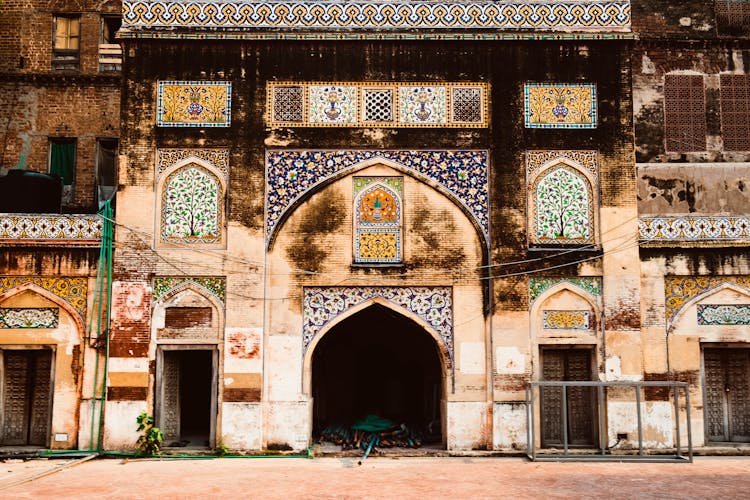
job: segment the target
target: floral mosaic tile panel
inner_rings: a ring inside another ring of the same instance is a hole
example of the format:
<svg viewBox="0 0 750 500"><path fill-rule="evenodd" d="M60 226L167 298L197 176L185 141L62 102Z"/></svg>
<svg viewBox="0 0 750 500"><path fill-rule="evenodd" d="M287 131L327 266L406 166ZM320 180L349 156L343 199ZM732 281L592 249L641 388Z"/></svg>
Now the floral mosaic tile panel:
<svg viewBox="0 0 750 500"><path fill-rule="evenodd" d="M266 156L266 239L269 246L277 227L289 209L298 200L323 183L357 169L362 163L381 159L387 164L395 164L419 178L428 180L436 184L467 210L481 229L486 244L489 232L488 152L477 150L268 150Z"/></svg>
<svg viewBox="0 0 750 500"><path fill-rule="evenodd" d="M57 328L59 321L59 308L0 308L0 328L6 329L21 328Z"/></svg>
<svg viewBox="0 0 750 500"><path fill-rule="evenodd" d="M727 326L744 325L750 325L750 304L734 305L721 305L699 304L697 307L697 317L699 325L723 325Z"/></svg>
<svg viewBox="0 0 750 500"><path fill-rule="evenodd" d="M553 287L561 283L567 283L595 297L600 297L602 293L602 277L531 277L529 280L529 287L530 303L532 303L542 294Z"/></svg>
<svg viewBox="0 0 750 500"><path fill-rule="evenodd" d="M561 245L570 244L594 244L594 193L588 180L576 170L564 164L560 164L539 175L532 184L533 199L532 214L533 229L530 233L531 244Z"/></svg>
<svg viewBox="0 0 750 500"><path fill-rule="evenodd" d="M222 173L226 180L229 174L229 150L220 148L162 148L157 150L157 179L169 168L181 161L190 158L200 159L210 164Z"/></svg>
<svg viewBox="0 0 750 500"><path fill-rule="evenodd" d="M298 127L324 127L328 126L393 128L406 127L487 127L488 85L484 83L470 82L429 83L407 82L269 82L267 86L267 118L269 126Z"/></svg>
<svg viewBox="0 0 750 500"><path fill-rule="evenodd" d="M547 168L556 163L571 163L586 171L591 175L593 179L598 180L598 165L597 160L598 152L591 150L534 150L532 151L526 151L525 156L527 179L531 179L537 171Z"/></svg>
<svg viewBox="0 0 750 500"><path fill-rule="evenodd" d="M6 244L12 242L28 243L33 241L55 243L80 243L101 244L103 219L99 215L91 214L0 214L0 242Z"/></svg>
<svg viewBox="0 0 750 500"><path fill-rule="evenodd" d="M414 314L423 320L439 334L449 354L451 367L453 363L454 344L453 339L453 312L452 291L450 287L308 287L304 289L303 306L303 353L307 351L308 346L325 326L337 317L351 308L375 298L383 298L396 306Z"/></svg>
<svg viewBox="0 0 750 500"><path fill-rule="evenodd" d="M222 187L213 173L197 164L191 164L173 172L167 177L162 190L161 217L161 241L167 243L179 243L188 244L201 243L205 244L220 242L222 228L220 203L223 198Z"/></svg>
<svg viewBox="0 0 750 500"><path fill-rule="evenodd" d="M157 104L157 126L164 127L229 127L231 123L231 83L227 82L185 81L159 81L158 85Z"/></svg>
<svg viewBox="0 0 750 500"><path fill-rule="evenodd" d="M745 289L750 293L750 276L667 276L665 279L665 310L668 326L673 321L675 317L680 311L689 301L698 296L713 290L725 284L732 284Z"/></svg>
<svg viewBox="0 0 750 500"><path fill-rule="evenodd" d="M240 28L278 28L314 30L367 29L382 31L423 29L436 30L516 30L520 29L597 31L604 30L629 30L631 21L630 0L611 0L501 1L477 0L465 2L448 2L436 0L386 0L375 2L364 0L331 0L324 2L309 0L264 0L260 1L234 0L123 0L123 28L159 27Z"/></svg>
<svg viewBox="0 0 750 500"><path fill-rule="evenodd" d="M33 284L65 301L79 314L81 318L85 318L86 314L87 288L88 283L87 278L79 277L54 277L20 276L4 276L0 278L0 293L3 293L26 284Z"/></svg>
<svg viewBox="0 0 750 500"><path fill-rule="evenodd" d="M355 239L354 258L357 263L396 263L401 261L401 226L403 190L403 177L355 177L353 182Z"/></svg>
<svg viewBox="0 0 750 500"><path fill-rule="evenodd" d="M524 87L524 115L526 128L597 128L597 107L596 86L592 84L566 84L526 83Z"/></svg>
<svg viewBox="0 0 750 500"><path fill-rule="evenodd" d="M586 330L590 330L590 311L584 310L545 310L543 313L543 329L561 329Z"/></svg>
<svg viewBox="0 0 750 500"><path fill-rule="evenodd" d="M715 216L683 215L681 216L662 216L640 217L638 225L639 229L639 239L643 242L680 242L725 241L750 242L750 217L744 216Z"/></svg>
<svg viewBox="0 0 750 500"><path fill-rule="evenodd" d="M401 262L401 247L400 243L401 237L400 230L396 230L377 228L367 228L369 229L358 228L356 234L355 261L361 263L396 263Z"/></svg>
<svg viewBox="0 0 750 500"><path fill-rule="evenodd" d="M226 287L226 278L222 277L190 277L181 276L177 277L156 277L153 281L153 287L152 298L153 302L157 302L167 295L174 291L185 287L191 285L203 290L208 294L213 296L221 303L225 303Z"/></svg>

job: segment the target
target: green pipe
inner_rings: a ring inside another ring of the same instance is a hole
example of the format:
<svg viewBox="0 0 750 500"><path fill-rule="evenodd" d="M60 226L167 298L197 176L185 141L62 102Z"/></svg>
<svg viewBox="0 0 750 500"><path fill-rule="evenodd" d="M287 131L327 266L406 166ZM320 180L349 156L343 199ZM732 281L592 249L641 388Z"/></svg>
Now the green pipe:
<svg viewBox="0 0 750 500"><path fill-rule="evenodd" d="M105 341L105 349L103 373L101 396L100 403L99 426L97 440L97 451L102 452L102 437L104 406L106 394L109 355L110 325L110 321L112 297L112 244L113 236L112 211L109 199L107 200L103 208L106 216L104 228L104 239L106 242L106 258L105 262L106 266L107 298L105 318L106 318Z"/></svg>
<svg viewBox="0 0 750 500"><path fill-rule="evenodd" d="M103 219L102 226L102 238L97 268L96 290L98 295L95 298L95 305L92 305L92 314L89 318L89 341L90 341L93 329L93 319L95 313L97 318L97 326L96 330L98 339L101 332L101 318L103 294L103 278L106 255L106 239L108 223L106 209L109 203L105 201L105 205L99 212ZM90 445L94 444L94 437L96 406L96 395L98 382L100 357L97 352L95 363L95 369L92 393L91 426L90 433Z"/></svg>

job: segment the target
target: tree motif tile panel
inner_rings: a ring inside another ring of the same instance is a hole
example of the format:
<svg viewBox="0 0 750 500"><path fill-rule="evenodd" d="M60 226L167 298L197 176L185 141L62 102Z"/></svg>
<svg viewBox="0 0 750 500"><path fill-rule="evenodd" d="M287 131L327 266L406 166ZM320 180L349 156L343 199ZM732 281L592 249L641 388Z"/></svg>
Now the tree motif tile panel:
<svg viewBox="0 0 750 500"><path fill-rule="evenodd" d="M33 329L42 328L57 328L59 321L59 308L0 308L0 328L6 329L21 328L29 328Z"/></svg>
<svg viewBox="0 0 750 500"><path fill-rule="evenodd" d="M414 314L423 320L437 332L449 354L451 368L453 364L454 343L453 338L453 312L452 291L451 287L305 287L303 295L303 354L307 351L309 345L324 327L341 314L356 306L374 298L382 298L396 306Z"/></svg>
<svg viewBox="0 0 750 500"><path fill-rule="evenodd" d="M221 238L220 232L222 227L220 203L223 198L221 186L212 172L196 164L191 164L175 171L168 176L162 191L161 236L162 242L169 243L192 244L198 243L207 244L219 242Z"/></svg>
<svg viewBox="0 0 750 500"><path fill-rule="evenodd" d="M726 284L732 284L745 289L750 293L750 276L668 276L664 278L665 288L665 309L667 324L670 325L674 318L686 304L694 298Z"/></svg>
<svg viewBox="0 0 750 500"><path fill-rule="evenodd" d="M561 329L586 330L590 330L590 311L584 310L545 310L543 313L543 329Z"/></svg>
<svg viewBox="0 0 750 500"><path fill-rule="evenodd" d="M123 0L123 28L265 28L316 31L345 30L410 31L415 29L442 30L526 30L629 31L631 22L630 1L624 0L490 1L448 2L436 0L384 0L376 2L364 0L331 0L324 2L309 0L202 0L173 1L165 0Z"/></svg>
<svg viewBox="0 0 750 500"><path fill-rule="evenodd" d="M596 86L592 84L568 84L526 83L524 87L524 119L526 128L597 128L597 107Z"/></svg>
<svg viewBox="0 0 750 500"><path fill-rule="evenodd" d="M447 95L445 87L437 86L399 86L399 122L410 124L431 124L442 125L447 123Z"/></svg>
<svg viewBox="0 0 750 500"><path fill-rule="evenodd" d="M363 163L382 159L387 164L393 163L412 173L415 177L433 182L465 208L481 229L486 243L489 231L488 152L480 150L268 150L266 154L266 239L269 244L279 223L295 202L324 182L344 175L357 169Z"/></svg>
<svg viewBox="0 0 750 500"><path fill-rule="evenodd" d="M682 216L648 216L639 218L639 239L643 242L710 242L715 241L750 242L750 217L743 216L680 215Z"/></svg>
<svg viewBox="0 0 750 500"><path fill-rule="evenodd" d="M356 86L348 85L309 85L308 90L309 99L308 104L308 123L313 124L321 124L352 125L358 123L358 90Z"/></svg>
<svg viewBox="0 0 750 500"><path fill-rule="evenodd" d="M548 290L562 283L566 283L583 291L595 297L600 297L602 293L602 277L531 277L529 280L529 289L530 303L532 303L541 295Z"/></svg>
<svg viewBox="0 0 750 500"><path fill-rule="evenodd" d="M229 127L231 123L231 83L227 82L185 81L159 81L158 85L157 106L157 126L164 127Z"/></svg>
<svg viewBox="0 0 750 500"><path fill-rule="evenodd" d="M161 148L157 150L157 180L169 168L181 161L190 158L200 159L210 164L222 173L225 180L229 177L229 150L222 148Z"/></svg>
<svg viewBox="0 0 750 500"><path fill-rule="evenodd" d="M531 243L552 245L569 244L587 244L594 243L594 221L593 190L587 179L573 168L561 164L538 176L532 186L534 195L533 206L533 230L531 234Z"/></svg>
<svg viewBox="0 0 750 500"><path fill-rule="evenodd" d="M699 325L725 325L729 326L742 325L750 325L750 304L732 305L723 305L697 304L697 317Z"/></svg>
<svg viewBox="0 0 750 500"><path fill-rule="evenodd" d="M40 241L52 243L79 243L100 244L102 236L102 218L97 214L0 214L0 242L6 243L13 242L20 243L34 241Z"/></svg>
<svg viewBox="0 0 750 500"><path fill-rule="evenodd" d="M20 276L5 276L0 278L0 294L26 284L33 284L65 301L79 314L81 318L85 318L86 314L87 292L88 279L81 277L54 277Z"/></svg>
<svg viewBox="0 0 750 500"><path fill-rule="evenodd" d="M208 294L214 296L222 305L225 301L226 289L226 277L191 277L179 276L177 277L156 277L153 281L153 286L152 299L154 303L160 300L175 290L179 290L191 285L203 290Z"/></svg>

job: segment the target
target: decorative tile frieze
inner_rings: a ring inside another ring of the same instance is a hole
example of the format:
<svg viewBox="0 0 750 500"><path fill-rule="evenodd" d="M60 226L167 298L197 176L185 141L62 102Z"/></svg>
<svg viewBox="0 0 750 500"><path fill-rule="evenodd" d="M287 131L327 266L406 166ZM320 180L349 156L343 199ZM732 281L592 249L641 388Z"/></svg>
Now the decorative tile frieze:
<svg viewBox="0 0 750 500"><path fill-rule="evenodd" d="M231 83L227 82L193 81L159 81L157 93L157 126L164 127L229 127L231 123Z"/></svg>
<svg viewBox="0 0 750 500"><path fill-rule="evenodd" d="M744 216L716 216L694 215L683 215L679 216L652 216L640 217L638 224L640 242L704 242L721 241L750 242L750 217Z"/></svg>
<svg viewBox="0 0 750 500"><path fill-rule="evenodd" d="M696 297L716 289L723 285L730 284L734 285L740 288L747 289L750 295L750 276L668 276L664 278L665 288L665 312L668 325L673 321L676 316L685 305Z"/></svg>
<svg viewBox="0 0 750 500"><path fill-rule="evenodd" d="M59 321L59 308L0 308L0 328L6 329L21 328L57 328Z"/></svg>
<svg viewBox="0 0 750 500"><path fill-rule="evenodd" d="M525 83L524 88L524 122L526 128L564 128L568 129L579 128L583 129L596 128L597 124L597 107L596 86L592 84L558 83Z"/></svg>
<svg viewBox="0 0 750 500"><path fill-rule="evenodd" d="M323 328L337 317L351 308L374 298L382 298L398 307L410 312L422 319L438 333L449 355L451 368L453 364L454 343L453 338L453 307L451 287L305 287L303 299L303 353Z"/></svg>
<svg viewBox="0 0 750 500"><path fill-rule="evenodd" d="M732 305L721 305L697 304L697 316L698 324L707 326L718 325L723 326L750 325L750 304Z"/></svg>
<svg viewBox="0 0 750 500"><path fill-rule="evenodd" d="M152 302L158 302L167 295L175 291L183 289L189 286L194 286L204 291L208 294L214 297L223 304L225 302L226 288L226 277L194 277L178 276L176 277L155 277L153 283Z"/></svg>
<svg viewBox="0 0 750 500"><path fill-rule="evenodd" d="M20 243L68 243L101 244L103 219L97 214L0 214L0 243L7 244L15 242Z"/></svg>
<svg viewBox="0 0 750 500"><path fill-rule="evenodd" d="M584 31L629 30L631 21L630 0L488 1L450 2L431 0L387 0L375 2L364 0L329 0L324 2L309 0L269 0L257 1L235 0L197 0L179 1L157 0L123 0L123 28L264 28L321 31L348 29L359 29L384 31L421 29L436 30L576 30Z"/></svg>
<svg viewBox="0 0 750 500"><path fill-rule="evenodd" d="M15 288L28 284L32 284L56 296L68 304L79 314L81 318L85 318L86 314L87 288L88 280L83 277L48 277L26 276L4 276L0 278L0 293L4 293Z"/></svg>
<svg viewBox="0 0 750 500"><path fill-rule="evenodd" d="M545 310L543 313L543 329L590 330L590 311L584 310Z"/></svg>
<svg viewBox="0 0 750 500"><path fill-rule="evenodd" d="M487 127L488 93L488 84L475 82L434 83L358 82L269 82L267 88L267 118L269 126L300 127L324 127L329 126L352 127Z"/></svg>
<svg viewBox="0 0 750 500"><path fill-rule="evenodd" d="M602 277L531 277L529 280L529 290L530 304L534 302L538 297L548 290L562 283L567 283L595 297L600 297L602 293Z"/></svg>
<svg viewBox="0 0 750 500"><path fill-rule="evenodd" d="M356 170L365 162L369 164L381 159L385 164L395 164L417 177L436 184L467 210L481 229L486 243L489 237L488 151L476 150L268 150L266 156L266 240L269 245L280 221L295 202L324 182Z"/></svg>
<svg viewBox="0 0 750 500"><path fill-rule="evenodd" d="M226 180L229 174L229 150L220 148L162 148L157 150L157 179L168 169L172 166L183 160L190 158L200 159L210 164L222 173Z"/></svg>

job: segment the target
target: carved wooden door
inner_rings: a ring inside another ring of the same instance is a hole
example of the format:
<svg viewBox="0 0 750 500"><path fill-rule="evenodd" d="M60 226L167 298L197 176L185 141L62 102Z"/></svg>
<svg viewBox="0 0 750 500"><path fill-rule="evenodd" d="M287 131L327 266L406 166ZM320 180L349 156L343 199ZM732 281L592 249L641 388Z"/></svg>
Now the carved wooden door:
<svg viewBox="0 0 750 500"><path fill-rule="evenodd" d="M162 365L160 373L160 398L158 419L157 424L160 428L164 436L165 445L169 446L172 442L180 440L180 360L178 356L179 351L162 351Z"/></svg>
<svg viewBox="0 0 750 500"><path fill-rule="evenodd" d="M3 357L3 410L2 445L23 445L46 446L49 432L51 397L51 350L6 350Z"/></svg>
<svg viewBox="0 0 750 500"><path fill-rule="evenodd" d="M595 417L593 388L585 387L567 387L567 422L568 442L569 446L592 446L595 442ZM584 349L544 349L542 353L542 379L562 381L591 381L591 351ZM560 447L564 444L563 419L563 395L562 388L544 386L541 390L541 403L542 447Z"/></svg>
<svg viewBox="0 0 750 500"><path fill-rule="evenodd" d="M705 401L705 423L708 441L750 442L750 349L706 349L704 353Z"/></svg>

